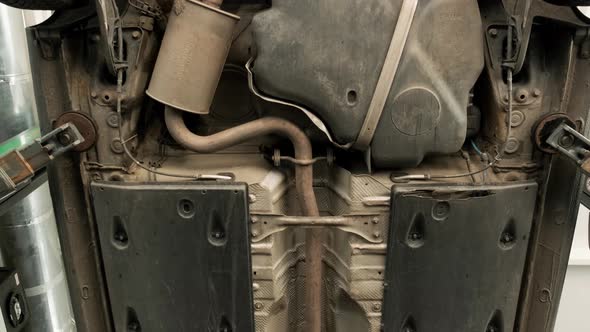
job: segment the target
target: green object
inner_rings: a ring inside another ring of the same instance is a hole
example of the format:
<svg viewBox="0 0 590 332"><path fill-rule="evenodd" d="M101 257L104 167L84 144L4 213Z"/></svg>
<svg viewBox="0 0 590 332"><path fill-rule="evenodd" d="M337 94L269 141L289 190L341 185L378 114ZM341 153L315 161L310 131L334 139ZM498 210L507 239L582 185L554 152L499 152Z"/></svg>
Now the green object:
<svg viewBox="0 0 590 332"><path fill-rule="evenodd" d="M0 143L0 157L11 151L17 149L26 145L34 141L35 139L40 137L40 127L33 127L10 139Z"/></svg>

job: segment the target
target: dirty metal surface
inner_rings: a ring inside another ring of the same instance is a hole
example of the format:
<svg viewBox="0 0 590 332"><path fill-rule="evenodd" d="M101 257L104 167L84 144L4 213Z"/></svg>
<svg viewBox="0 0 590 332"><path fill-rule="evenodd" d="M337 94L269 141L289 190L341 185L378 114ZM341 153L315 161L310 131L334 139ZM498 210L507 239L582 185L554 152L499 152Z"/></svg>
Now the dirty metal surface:
<svg viewBox="0 0 590 332"><path fill-rule="evenodd" d="M116 331L254 331L253 322L251 267L248 237L248 218L247 191L245 185L235 184L195 183L175 184L118 184L99 182L91 185L100 243L113 319Z"/></svg>
<svg viewBox="0 0 590 332"><path fill-rule="evenodd" d="M385 288L383 310L388 315L383 315L384 331L513 331L536 198L537 186L535 182L496 186L397 186L392 193L392 211L385 279Z"/></svg>
<svg viewBox="0 0 590 332"><path fill-rule="evenodd" d="M284 230L289 227L335 227L347 232L355 234L372 243L380 243L384 242L381 232L380 222L384 222L386 218L382 215L378 214L359 214L357 215L329 216L313 217L295 217L276 215L253 215L251 219L252 239L253 242L258 242L270 235Z"/></svg>

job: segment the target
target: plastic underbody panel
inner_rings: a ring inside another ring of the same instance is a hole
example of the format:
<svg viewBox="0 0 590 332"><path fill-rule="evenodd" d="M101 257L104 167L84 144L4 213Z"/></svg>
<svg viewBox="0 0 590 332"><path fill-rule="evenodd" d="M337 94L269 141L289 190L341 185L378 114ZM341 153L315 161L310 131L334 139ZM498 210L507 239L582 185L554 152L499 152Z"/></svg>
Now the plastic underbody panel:
<svg viewBox="0 0 590 332"><path fill-rule="evenodd" d="M411 330L416 331L505 331L514 326L533 216L538 185L533 182L519 184L491 186L452 186L432 185L396 187L392 194L392 213L388 250L383 311L389 313L383 317L384 331L389 332Z"/></svg>
<svg viewBox="0 0 590 332"><path fill-rule="evenodd" d="M248 206L245 186L237 184L220 185L212 183L178 184L168 183L134 184L96 183L91 187L100 239L100 245L115 328L116 332L131 331L254 331L252 315L252 298L250 252L248 244Z"/></svg>

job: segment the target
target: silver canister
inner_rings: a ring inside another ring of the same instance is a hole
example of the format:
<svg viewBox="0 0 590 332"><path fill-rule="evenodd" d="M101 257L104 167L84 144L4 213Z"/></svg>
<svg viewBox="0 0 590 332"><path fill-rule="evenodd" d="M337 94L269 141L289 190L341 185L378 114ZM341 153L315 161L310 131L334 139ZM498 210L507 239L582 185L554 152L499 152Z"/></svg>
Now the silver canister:
<svg viewBox="0 0 590 332"><path fill-rule="evenodd" d="M76 332L76 328L59 238L57 225L48 184L47 181L0 216L0 267L16 268L26 296L29 310L29 322L22 332ZM0 4L0 155L31 143L40 135L37 114L24 19L22 10ZM4 325L0 323L0 331Z"/></svg>
<svg viewBox="0 0 590 332"><path fill-rule="evenodd" d="M165 33L147 93L152 98L171 107L185 111L200 114L208 114L232 41L234 29L239 17L203 3L196 0L177 0L171 12Z"/></svg>

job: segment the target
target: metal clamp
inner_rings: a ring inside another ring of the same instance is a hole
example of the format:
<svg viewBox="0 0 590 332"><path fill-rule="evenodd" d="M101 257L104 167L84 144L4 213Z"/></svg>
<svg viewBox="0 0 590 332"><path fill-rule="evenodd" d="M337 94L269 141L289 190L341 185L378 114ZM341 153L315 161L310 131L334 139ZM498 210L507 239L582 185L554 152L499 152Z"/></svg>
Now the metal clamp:
<svg viewBox="0 0 590 332"><path fill-rule="evenodd" d="M546 141L548 145L557 150L557 152L575 162L578 166L586 175L590 175L590 140L564 122L555 128Z"/></svg>
<svg viewBox="0 0 590 332"><path fill-rule="evenodd" d="M362 151L367 150L372 140L389 94L402 56L410 29L413 21L417 6L419 0L404 0L400 12L388 51L367 113L360 132L353 146L355 148Z"/></svg>
<svg viewBox="0 0 590 332"><path fill-rule="evenodd" d="M0 158L0 203L10 197L29 182L36 172L47 166L49 162L80 144L84 142L84 138L73 124L67 123L59 127L20 150L11 151Z"/></svg>

